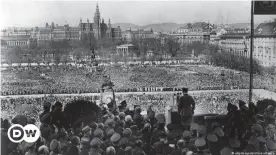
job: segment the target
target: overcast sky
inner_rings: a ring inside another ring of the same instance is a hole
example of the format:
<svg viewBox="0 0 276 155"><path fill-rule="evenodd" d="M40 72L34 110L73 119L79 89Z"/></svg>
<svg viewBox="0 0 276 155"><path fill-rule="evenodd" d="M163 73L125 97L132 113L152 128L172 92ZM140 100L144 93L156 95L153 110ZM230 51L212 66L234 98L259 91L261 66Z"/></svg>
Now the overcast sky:
<svg viewBox="0 0 276 155"><path fill-rule="evenodd" d="M220 18L218 16L223 16L224 23L231 23L250 22L250 1L245 1L167 1L145 1L141 2L135 1L98 1L101 17L105 19L106 23L110 17L112 23L132 23L138 25L142 25L167 22L184 23L198 21L204 21L213 23L217 23ZM49 23L54 22L60 25L64 25L66 20L69 24L69 25L76 26L81 18L86 22L88 17L92 23L96 7L96 1L50 1L2 0L1 3L1 27L14 26L30 27L41 26L45 26L46 21ZM272 20L274 16L255 16L255 22L258 23L268 20Z"/></svg>

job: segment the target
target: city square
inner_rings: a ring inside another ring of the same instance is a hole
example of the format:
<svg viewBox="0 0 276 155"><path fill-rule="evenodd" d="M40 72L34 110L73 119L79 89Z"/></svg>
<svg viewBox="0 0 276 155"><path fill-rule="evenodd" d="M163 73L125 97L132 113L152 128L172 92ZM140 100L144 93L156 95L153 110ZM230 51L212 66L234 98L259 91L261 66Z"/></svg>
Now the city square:
<svg viewBox="0 0 276 155"><path fill-rule="evenodd" d="M1 154L6 155L14 154L27 155L31 154L94 155L134 155L138 154L155 155L178 155L204 154L223 155L243 153L272 153L276 151L276 120L276 19L273 10L274 3L255 3L254 24L247 20L250 16L250 1L242 2L247 8L247 14L240 17L232 17L236 13L229 11L234 7L232 2L221 2L230 6L227 13L221 10L224 6L211 2L163 2L123 2L116 4L112 2L55 2L54 13L46 17L24 27L23 20L13 21L7 18L5 27L1 31L1 125L2 129ZM9 127L16 124L24 125L33 124L39 127L41 133L39 140L33 143L22 142L18 143L11 142L8 138ZM210 6L215 6L214 11L202 19L203 11L195 12L194 17L179 17L174 14L182 11L178 6L192 6L196 4ZM150 7L155 8L160 15L158 17L153 13L143 21L142 15L135 13L134 5ZM170 13L175 21L171 23L159 8L176 8ZM40 8L45 11L50 2L30 2L35 10ZM69 8L75 5L79 12L69 15L60 12L65 5ZM112 12L120 7L132 12L128 15L133 18L126 18L120 11ZM20 2L4 2L5 8L19 7ZM12 17L20 16L16 11L12 13L5 9L3 10ZM163 22L148 22L147 18L151 21L156 18ZM83 12L92 12L86 19ZM258 5L269 8L265 10L258 9ZM260 11L266 11L268 15L260 15ZM22 22L19 27L14 24ZM164 17L160 18L161 13Z"/></svg>

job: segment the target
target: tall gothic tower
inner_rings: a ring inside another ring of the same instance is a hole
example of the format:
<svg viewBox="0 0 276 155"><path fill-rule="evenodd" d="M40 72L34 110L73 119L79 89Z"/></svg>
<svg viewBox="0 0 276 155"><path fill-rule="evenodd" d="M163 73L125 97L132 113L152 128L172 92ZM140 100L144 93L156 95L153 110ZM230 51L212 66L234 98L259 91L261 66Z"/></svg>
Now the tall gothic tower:
<svg viewBox="0 0 276 155"><path fill-rule="evenodd" d="M101 34L100 25L100 14L98 4L98 2L96 6L96 11L94 17L94 21L93 25L94 35L96 39L100 38Z"/></svg>

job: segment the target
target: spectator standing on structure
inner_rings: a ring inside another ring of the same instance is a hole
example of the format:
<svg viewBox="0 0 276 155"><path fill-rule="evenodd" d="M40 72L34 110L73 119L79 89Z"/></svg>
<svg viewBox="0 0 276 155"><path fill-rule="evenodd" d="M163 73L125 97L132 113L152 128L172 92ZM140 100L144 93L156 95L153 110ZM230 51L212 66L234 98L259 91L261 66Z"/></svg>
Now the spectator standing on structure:
<svg viewBox="0 0 276 155"><path fill-rule="evenodd" d="M189 129L190 127L191 121L192 123L192 118L194 113L195 107L195 102L192 96L188 95L188 88L182 88L182 90L183 96L180 97L178 105L178 112L181 118L181 124L184 128Z"/></svg>

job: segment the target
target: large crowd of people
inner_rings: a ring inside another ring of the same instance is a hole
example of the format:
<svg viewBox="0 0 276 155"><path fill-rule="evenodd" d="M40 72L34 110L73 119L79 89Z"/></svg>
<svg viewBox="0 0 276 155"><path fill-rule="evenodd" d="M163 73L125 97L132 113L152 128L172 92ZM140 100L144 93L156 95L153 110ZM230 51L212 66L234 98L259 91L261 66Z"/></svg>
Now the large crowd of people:
<svg viewBox="0 0 276 155"><path fill-rule="evenodd" d="M132 93L135 87L137 91L147 87L169 87L188 86L191 90L247 88L249 76L245 73L233 73L222 68L203 65L192 66L147 66L103 67L101 71L91 73L83 67L79 68L69 65L54 67L40 66L1 71L2 75L2 95L7 95L1 99L1 155L200 155L226 155L244 153L267 153L276 152L276 104L267 106L264 111L254 104L262 98L253 94L252 102L246 104L249 95L245 92L208 92L191 94L195 103L196 111L201 114L215 113L224 117L214 117L211 126L193 121L189 128L184 128L178 124L168 124L165 116L166 110L176 111L178 91L174 94L157 93L152 95ZM76 125L66 125L64 110L69 103L81 100L88 101L101 107L101 117L97 121L93 119L88 122L80 122ZM38 141L34 143L28 143L24 141L20 143L12 143L7 136L8 129L13 124L34 124L40 128L41 135ZM99 95L89 96L81 93L100 92L101 83L107 74L110 78L116 91L129 91L129 93L117 94L115 100L105 105L101 104ZM275 89L274 79L259 75L255 75L254 80L254 88ZM40 96L27 96L28 94L52 94ZM10 95L26 95L26 96L9 96Z"/></svg>
<svg viewBox="0 0 276 155"><path fill-rule="evenodd" d="M98 121L92 121L85 124L81 122L79 126L67 127L62 123L65 119L62 114L64 107L71 100L94 100L98 97L79 96L63 97L50 96L42 98L24 98L6 99L2 100L1 105L2 111L11 111L15 110L13 117L2 118L1 127L1 154L6 155L109 155L196 155L200 154L227 155L243 152L250 153L271 153L276 151L276 145L275 128L276 109L275 105L269 105L263 110L259 109L253 102L247 104L239 99L246 99L239 94L226 94L220 93L216 94L208 94L192 95L197 106L205 106L207 109L211 104L215 105L217 112L225 114L224 121L214 121L210 127L200 124L196 122L192 122L189 129L173 124L166 124L166 120L162 110L166 105L160 101L166 96L140 96L137 98L130 96L133 100L129 100L126 96L119 96L117 102L122 98L126 97L126 102L121 102L117 109L108 105L108 110L103 113L102 119ZM41 131L41 137L37 142L33 143L22 142L20 143L14 143L9 140L7 134L8 129L13 122L23 126L27 124L34 124L39 126ZM146 103L142 101L146 98L152 100L159 98L159 103ZM135 99L140 103L131 108ZM134 115L128 112L134 110ZM255 98L255 102L259 99Z"/></svg>
<svg viewBox="0 0 276 155"><path fill-rule="evenodd" d="M1 71L2 77L1 81L2 85L1 94L6 96L11 95L42 94L67 94L90 93L96 93L100 92L100 84L102 81L104 75L108 75L114 84L114 88L116 92L131 92L141 90L140 88L151 87L169 87L171 88L181 86L186 86L190 88L190 90L206 90L229 89L246 89L249 85L249 75L246 73L230 71L224 69L220 67L216 67L204 65L194 66L193 65L187 66L148 66L144 67L140 66L110 67L103 67L102 71L94 72L87 71L84 67L80 68L68 65L68 66L49 67L45 66L35 67L30 67L26 69L14 68L11 70L7 70ZM267 75L255 75L253 83L254 88L261 89L266 89L271 91L275 91L275 79L274 79ZM226 71L222 74L222 70Z"/></svg>

